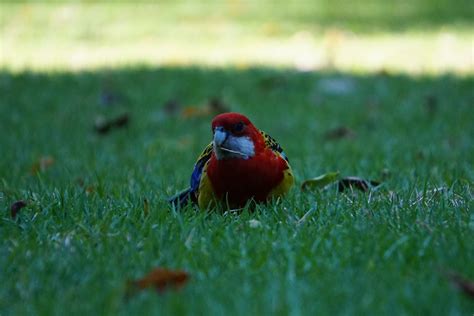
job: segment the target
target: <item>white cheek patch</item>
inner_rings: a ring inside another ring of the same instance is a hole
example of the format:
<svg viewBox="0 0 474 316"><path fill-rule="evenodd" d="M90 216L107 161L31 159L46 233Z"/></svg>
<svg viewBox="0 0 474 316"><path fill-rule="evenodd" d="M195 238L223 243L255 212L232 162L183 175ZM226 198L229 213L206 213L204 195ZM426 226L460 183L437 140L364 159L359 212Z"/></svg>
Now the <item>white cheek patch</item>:
<svg viewBox="0 0 474 316"><path fill-rule="evenodd" d="M255 147L253 142L250 138L245 136L237 137L229 135L224 143L221 145L223 148L217 147L219 146L214 145L214 149L218 160L223 159L232 158L249 159L255 155Z"/></svg>

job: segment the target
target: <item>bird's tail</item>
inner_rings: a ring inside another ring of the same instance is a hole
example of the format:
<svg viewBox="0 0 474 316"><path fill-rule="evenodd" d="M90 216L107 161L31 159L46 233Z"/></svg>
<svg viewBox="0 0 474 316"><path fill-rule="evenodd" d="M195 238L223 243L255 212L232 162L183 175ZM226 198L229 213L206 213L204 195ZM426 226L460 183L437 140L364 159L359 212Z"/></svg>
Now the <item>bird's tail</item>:
<svg viewBox="0 0 474 316"><path fill-rule="evenodd" d="M195 196L194 191L190 188L187 189L169 198L168 201L172 205L177 208L181 208L188 204L189 203L197 203L197 200Z"/></svg>

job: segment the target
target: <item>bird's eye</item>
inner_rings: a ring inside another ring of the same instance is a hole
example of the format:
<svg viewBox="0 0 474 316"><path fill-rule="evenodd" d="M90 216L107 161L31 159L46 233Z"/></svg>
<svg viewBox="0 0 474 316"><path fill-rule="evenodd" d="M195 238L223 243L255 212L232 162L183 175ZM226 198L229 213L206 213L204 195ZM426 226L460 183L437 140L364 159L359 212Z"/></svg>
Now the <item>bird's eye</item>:
<svg viewBox="0 0 474 316"><path fill-rule="evenodd" d="M243 122L240 122L234 125L234 132L242 132L244 128L244 126Z"/></svg>

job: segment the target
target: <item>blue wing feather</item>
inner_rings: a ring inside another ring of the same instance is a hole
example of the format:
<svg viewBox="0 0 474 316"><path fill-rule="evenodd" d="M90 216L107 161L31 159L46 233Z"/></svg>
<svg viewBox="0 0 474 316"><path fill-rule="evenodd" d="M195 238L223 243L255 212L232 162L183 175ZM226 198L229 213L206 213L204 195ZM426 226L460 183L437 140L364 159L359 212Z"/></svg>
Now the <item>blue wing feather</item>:
<svg viewBox="0 0 474 316"><path fill-rule="evenodd" d="M183 191L168 199L169 202L177 207L181 207L185 205L191 201L195 203L197 202L199 188L203 170L206 164L211 157L213 148L211 142L204 150L199 157L195 165L191 176L190 183L190 187Z"/></svg>
<svg viewBox="0 0 474 316"><path fill-rule="evenodd" d="M205 165L212 155L213 147L212 143L210 143L204 150L199 157L195 165L191 176L190 183L191 190L192 192L196 192L199 188L199 186L202 174L203 169Z"/></svg>
<svg viewBox="0 0 474 316"><path fill-rule="evenodd" d="M198 190L202 173L203 168L205 164L205 162L199 162L195 164L193 172L191 176L190 183L191 190L192 192L196 192Z"/></svg>

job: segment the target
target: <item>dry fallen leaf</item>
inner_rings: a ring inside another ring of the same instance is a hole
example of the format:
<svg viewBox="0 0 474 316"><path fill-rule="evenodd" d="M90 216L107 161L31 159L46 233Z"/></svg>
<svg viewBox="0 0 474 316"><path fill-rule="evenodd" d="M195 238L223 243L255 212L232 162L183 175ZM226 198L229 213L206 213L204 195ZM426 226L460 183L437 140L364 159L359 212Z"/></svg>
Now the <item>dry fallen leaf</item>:
<svg viewBox="0 0 474 316"><path fill-rule="evenodd" d="M190 106L185 108L184 108L182 112L182 117L186 119L197 117L207 116L209 113L208 114L208 110L206 107Z"/></svg>
<svg viewBox="0 0 474 316"><path fill-rule="evenodd" d="M221 113L228 112L231 110L226 103L221 99L216 97L212 97L205 106L190 106L183 109L182 113L182 117L186 119L200 117L209 116L213 116L217 115Z"/></svg>
<svg viewBox="0 0 474 316"><path fill-rule="evenodd" d="M129 122L130 118L128 113L125 113L113 119L107 120L105 118L101 117L97 117L95 122L94 129L98 134L105 134L109 132L114 128L119 128L127 126Z"/></svg>
<svg viewBox="0 0 474 316"><path fill-rule="evenodd" d="M380 183L376 181L370 180L366 180L358 177L354 177L353 176L349 177L345 177L338 182L338 192L342 192L347 189L354 190L352 189L357 189L361 191L365 192L372 188L377 186L381 184Z"/></svg>
<svg viewBox="0 0 474 316"><path fill-rule="evenodd" d="M324 134L324 138L327 140L350 139L355 138L356 134L353 130L349 128L344 126L341 126L336 128L329 130Z"/></svg>
<svg viewBox="0 0 474 316"><path fill-rule="evenodd" d="M89 195L96 192L97 188L93 185L90 185L86 187L85 190L86 195Z"/></svg>
<svg viewBox="0 0 474 316"><path fill-rule="evenodd" d="M86 185L86 183L83 178L78 178L76 181L77 184L82 188L83 188L86 195L89 195L96 192L97 190L97 186L93 185Z"/></svg>
<svg viewBox="0 0 474 316"><path fill-rule="evenodd" d="M178 100L174 99L169 99L164 105L163 109L165 113L166 114L170 116L174 116L178 114L180 112L181 108L181 104Z"/></svg>
<svg viewBox="0 0 474 316"><path fill-rule="evenodd" d="M301 188L302 191L309 189L322 188L326 187L331 184L337 182L338 191L342 192L347 189L357 189L365 192L381 184L376 181L371 180L367 180L357 177L350 176L346 177L340 179L339 172L330 172L314 178L306 180L302 183Z"/></svg>
<svg viewBox="0 0 474 316"><path fill-rule="evenodd" d="M36 162L31 166L31 173L34 174L38 173L39 172L43 172L54 164L55 161L53 157L51 156L43 156Z"/></svg>
<svg viewBox="0 0 474 316"><path fill-rule="evenodd" d="M211 112L211 114L215 115L227 112L230 112L230 109L228 105L221 99L217 97L212 97L209 101L208 106Z"/></svg>
<svg viewBox="0 0 474 316"><path fill-rule="evenodd" d="M435 114L438 108L438 99L435 95L431 94L425 97L424 107L428 115L432 115L431 116Z"/></svg>
<svg viewBox="0 0 474 316"><path fill-rule="evenodd" d="M303 190L318 188L322 188L338 180L339 176L339 172L337 171L338 172L333 172L327 173L317 177L310 179L304 181L301 186L301 190L305 191Z"/></svg>
<svg viewBox="0 0 474 316"><path fill-rule="evenodd" d="M472 299L474 299L474 282L464 277L457 273L455 272L452 271L444 273L451 283L468 296Z"/></svg>
<svg viewBox="0 0 474 316"><path fill-rule="evenodd" d="M147 198L144 198L143 201L143 205L144 215L147 216L149 215L149 202Z"/></svg>
<svg viewBox="0 0 474 316"><path fill-rule="evenodd" d="M27 202L22 200L21 200L14 202L11 206L10 211L11 209L11 216L14 220L15 219L18 213L21 209L27 205Z"/></svg>
<svg viewBox="0 0 474 316"><path fill-rule="evenodd" d="M149 288L153 288L160 293L166 290L171 288L178 289L184 286L189 279L190 275L186 272L181 270L172 270L164 268L155 268L143 278L136 280L130 282L129 285L135 289L140 290L148 289Z"/></svg>

